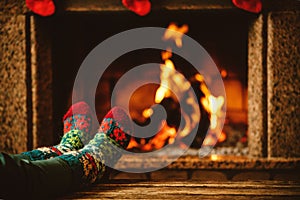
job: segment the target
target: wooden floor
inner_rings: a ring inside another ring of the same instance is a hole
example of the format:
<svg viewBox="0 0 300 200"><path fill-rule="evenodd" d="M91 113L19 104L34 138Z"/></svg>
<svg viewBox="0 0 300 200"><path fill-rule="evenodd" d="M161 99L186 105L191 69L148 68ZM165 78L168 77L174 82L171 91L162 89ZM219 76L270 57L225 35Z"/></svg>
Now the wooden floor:
<svg viewBox="0 0 300 200"><path fill-rule="evenodd" d="M58 199L235 199L300 199L300 182L278 181L257 181L235 182L231 181L221 182L207 182L185 181L165 181L153 182L145 181L120 180L112 182L95 184L91 187L84 190L73 193L60 198Z"/></svg>

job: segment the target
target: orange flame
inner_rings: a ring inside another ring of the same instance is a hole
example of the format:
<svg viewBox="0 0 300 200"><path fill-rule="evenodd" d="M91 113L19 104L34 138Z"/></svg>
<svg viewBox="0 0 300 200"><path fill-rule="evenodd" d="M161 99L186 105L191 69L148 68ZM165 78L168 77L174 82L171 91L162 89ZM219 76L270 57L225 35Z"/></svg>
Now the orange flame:
<svg viewBox="0 0 300 200"><path fill-rule="evenodd" d="M153 113L153 109L149 108L147 109L145 109L142 114L143 116L143 117L147 118L151 117L151 116Z"/></svg>
<svg viewBox="0 0 300 200"><path fill-rule="evenodd" d="M160 74L161 82L160 86L158 89L155 96L155 103L160 103L165 97L169 97L171 94L169 88L170 90L171 84L170 86L169 78L173 76L175 72L176 71L173 63L171 60L167 59L166 61L165 59L165 64L160 66L161 70L161 76Z"/></svg>
<svg viewBox="0 0 300 200"><path fill-rule="evenodd" d="M204 98L201 99L201 101L205 109L211 114L210 121L210 128L213 130L217 128L219 115L220 115L221 109L224 103L224 98L223 96L215 97L213 95L209 95Z"/></svg>
<svg viewBox="0 0 300 200"><path fill-rule="evenodd" d="M182 40L183 34L187 33L188 31L188 26L184 24L183 26L179 27L174 23L171 23L168 27L163 37L164 40L174 40L177 46L178 47L182 47Z"/></svg>
<svg viewBox="0 0 300 200"><path fill-rule="evenodd" d="M191 90L191 84L186 80L184 76L175 69L175 64L171 61L172 53L172 48L168 48L160 54L164 63L160 67L161 71L160 76L161 81L160 86L157 90L155 96L155 103L161 103L162 100L169 97L174 99L174 101L182 100L186 104L192 107L193 112L188 114L183 112L181 113L185 121L185 126L180 128L177 133L175 127L169 127L165 121L162 124L162 128L154 137L150 139L148 143L142 146L142 139L139 145L136 141L131 141L129 148L133 148L136 147L146 151L163 147L166 143L170 144L174 143L176 137L184 137L189 134L194 127L199 123L200 119L200 112L197 100L192 96ZM178 27L175 23L171 23L167 29L163 37L164 40L174 40L177 46L180 47L182 46L182 40L183 34L188 31L188 25L183 25L182 27ZM150 108L143 111L143 116L147 118L153 114L153 110ZM184 144L179 144L181 148L186 147Z"/></svg>
<svg viewBox="0 0 300 200"><path fill-rule="evenodd" d="M182 74L176 71L173 63L170 59L166 59L164 65L161 65L161 86L157 89L155 97L155 103L159 103L165 98L169 97L178 98L182 101L184 94L188 94L183 98L185 98L183 102L188 105L192 107L194 112L188 114L183 112L181 113L185 121L185 127L179 130L179 137L183 137L187 136L200 120L200 113L198 103L194 97L193 99L193 95L190 90L191 88L191 84L185 78ZM176 97L173 97L171 92L172 90L176 95Z"/></svg>
<svg viewBox="0 0 300 200"><path fill-rule="evenodd" d="M162 52L161 54L162 60L166 60L172 57L172 49L171 48L167 48L167 50Z"/></svg>
<svg viewBox="0 0 300 200"><path fill-rule="evenodd" d="M199 102L194 98L191 92L191 86L190 82L186 80L184 76L175 69L175 64L171 61L172 53L172 49L168 48L160 54L164 63L160 67L161 71L160 76L161 81L160 86L157 90L155 96L155 103L161 103L164 98L170 97L177 101L178 99L181 103L183 102L194 110L190 113L181 112L182 116L185 121L185 126L176 131L176 129L167 125L166 121L162 122L160 131L146 143L146 139L141 139L139 143L135 139L131 139L128 149L137 148L145 151L149 151L162 148L166 143L170 144L174 143L176 137L182 138L188 135L199 122L200 118ZM216 97L211 94L204 81L204 77L200 74L196 74L195 79L200 82L200 90L204 93L204 97L200 101L205 109L210 113L210 128L209 132L202 145L209 145L214 144L217 139L216 135L222 134L218 141L226 140L226 134L221 131L219 127L219 119L222 114L222 107L224 103L224 97L220 96ZM164 40L173 40L178 47L182 47L182 37L188 30L188 25L183 25L182 27L178 27L175 23L171 23L167 29L163 37ZM149 118L153 113L153 109L149 108L144 110L142 114L145 118ZM180 147L185 147L187 146L180 142Z"/></svg>
<svg viewBox="0 0 300 200"><path fill-rule="evenodd" d="M136 142L137 141L133 138L131 138L131 140L127 148L129 149L136 148L140 149L144 151L150 151L155 149L159 149L163 147L166 143L171 144L175 142L176 133L176 129L167 125L166 121L162 121L160 130L154 137L150 139L148 143L146 143L146 141L143 137L140 141L140 143Z"/></svg>
<svg viewBox="0 0 300 200"><path fill-rule="evenodd" d="M220 143L225 141L227 138L227 137L226 133L222 131L218 139L218 143L219 141Z"/></svg>
<svg viewBox="0 0 300 200"><path fill-rule="evenodd" d="M210 145L214 145L217 141L222 142L226 140L226 134L221 130L219 126L220 124L220 118L223 114L222 108L224 104L225 100L223 96L220 96L216 97L212 95L207 87L204 83L204 78L202 75L198 74L196 76L195 74L195 79L199 81L201 83L200 86L201 91L203 92L205 96L201 99L201 102L204 108L209 114L210 112L210 127L209 132L205 139L203 143L204 146ZM215 137L211 136L213 135L217 136Z"/></svg>
<svg viewBox="0 0 300 200"><path fill-rule="evenodd" d="M193 108L194 112L188 114L183 112L180 114L182 114L186 124L184 128L178 131L181 138L187 136L200 120L200 115L199 110L198 103L193 97L189 90L191 89L191 84L185 78L182 74L177 72L175 68L174 64L170 59L172 55L172 49L168 48L167 51L162 51L162 58L166 64L161 65L161 84L156 93L155 99L155 103L160 103L163 99L171 96L170 90L174 92L177 96L176 97L182 100L184 94L188 93L187 97L185 97L184 102L185 103ZM188 25L183 25L182 27L178 27L175 23L171 23L165 33L164 38L166 40L174 40L177 46L180 47L182 46L182 35L188 31Z"/></svg>

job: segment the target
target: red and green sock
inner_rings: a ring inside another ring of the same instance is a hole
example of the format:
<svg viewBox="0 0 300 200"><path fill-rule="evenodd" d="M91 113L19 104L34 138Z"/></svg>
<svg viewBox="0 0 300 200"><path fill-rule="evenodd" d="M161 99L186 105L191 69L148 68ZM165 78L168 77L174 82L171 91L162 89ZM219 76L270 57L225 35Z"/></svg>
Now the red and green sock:
<svg viewBox="0 0 300 200"><path fill-rule="evenodd" d="M59 144L54 146L48 147L43 147L30 151L21 154L28 157L30 161L39 160L43 160L59 156L65 153L83 148L84 144L87 144L92 137L91 131L92 127L92 113L90 107L84 102L78 102L70 107L66 114L65 114L63 118L64 128L64 134Z"/></svg>
<svg viewBox="0 0 300 200"><path fill-rule="evenodd" d="M98 132L90 142L82 149L78 151L73 151L63 155L59 157L67 162L70 167L73 171L75 176L76 182L81 185L88 185L96 181L96 179L102 176L105 170L105 165L113 166L119 159L122 154L120 149L125 149L129 143L133 128L129 117L123 109L115 107L105 116L101 124Z"/></svg>

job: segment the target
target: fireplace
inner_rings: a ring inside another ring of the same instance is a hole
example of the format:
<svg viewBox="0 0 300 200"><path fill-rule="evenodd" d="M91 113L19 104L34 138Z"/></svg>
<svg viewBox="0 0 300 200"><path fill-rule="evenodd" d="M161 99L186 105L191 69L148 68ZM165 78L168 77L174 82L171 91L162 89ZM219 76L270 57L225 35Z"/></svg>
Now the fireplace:
<svg viewBox="0 0 300 200"><path fill-rule="evenodd" d="M20 55L15 59L1 61L12 73L18 70L13 66L20 66L21 73L15 75L21 82L15 83L6 73L1 71L4 78L1 83L7 88L13 84L19 92L6 88L5 104L0 107L8 126L4 126L0 148L9 152L18 152L44 145L50 145L59 141L62 127L61 118L71 103L71 93L74 80L81 63L90 50L103 40L116 33L132 28L147 26L167 27L171 22L175 22L180 26L186 23L189 27L188 35L197 40L209 53L218 67L223 78L227 95L227 116L224 128L226 138L218 143L212 154L217 156L199 162L198 154L199 146L204 138L202 136L193 149L184 157L168 167L172 169L252 169L253 163L262 163L256 168L267 169L295 168L299 167L300 147L297 130L300 124L298 115L299 77L299 28L299 2L286 0L284 5L279 1L265 1L265 8L261 14L251 14L233 7L229 0L197 1L183 2L175 0L162 2L154 7L150 15L142 18L124 10L122 6L112 1L99 2L91 0L87 3L66 0L61 2L60 10L52 17L45 18L26 13L19 2L16 6L18 14L11 11L12 18L4 20L6 25L2 29L8 33L10 26L19 31L9 36L15 38L16 44L9 40L0 42L13 52L12 56ZM159 50L143 50L126 54L113 62L100 81L96 96L96 109L100 120L110 107L110 94L118 79L127 71L137 65L149 62L162 62ZM174 64L188 78L193 77L195 72L187 62L174 54ZM159 85L150 85L136 92L137 97L144 94L143 90L150 91L152 98ZM230 155L230 168L223 159L219 159L218 155ZM203 113L203 127L209 127L209 116ZM141 108L135 107L132 114L141 115ZM13 119L16 115L21 120L16 124ZM9 108L15 112L8 112L2 107ZM14 132L14 136L9 135L8 132ZM77 91L83 94L89 91ZM135 163L137 167L142 163Z"/></svg>
<svg viewBox="0 0 300 200"><path fill-rule="evenodd" d="M146 18L140 18L129 13L118 12L82 13L68 13L59 15L48 21L47 27L51 27L50 31L52 48L53 82L53 117L55 133L62 133L61 117L71 104L71 95L76 74L82 62L86 56L95 46L108 37L128 29L147 26L166 27L172 22L177 22L179 26L183 24L188 24L190 30L188 34L204 46L213 58L223 75L228 98L227 121L225 125L229 135L219 146L237 148L241 144L243 148L247 147L247 49L248 27L255 17L239 11L233 12L224 11L214 12L180 11L155 11ZM128 53L115 60L104 74L96 93L96 109L99 121L110 107L112 90L120 77L128 71L138 65L151 62L163 63L160 55L162 50L146 49ZM130 105L132 117L139 125L147 120L142 116L142 112L154 104L154 95L159 85L150 85L140 88L135 94ZM200 84L195 82L196 71L187 61L173 54L172 59L178 70L193 84ZM198 135L205 136L209 125L209 114L201 107L202 118ZM113 100L124 107L128 106L122 100L128 91L117 91L120 95ZM200 148L203 138L199 137L197 142L193 142L194 148ZM154 75L159 76L159 70L148 71L148 76ZM214 142L214 137L205 141L207 146ZM86 95L91 95L86 91L74 91ZM170 125L177 125L175 116ZM173 110L172 116L178 115L180 120L180 114ZM168 98L163 102L169 108ZM54 140L58 140L60 135L54 135ZM199 89L195 88L198 93L204 92ZM43 23L43 19L37 19ZM170 101L174 105L176 101ZM111 19L106 22L107 17ZM131 22L129 27L127 21ZM199 102L203 95L199 97ZM192 19L200 19L195 21Z"/></svg>

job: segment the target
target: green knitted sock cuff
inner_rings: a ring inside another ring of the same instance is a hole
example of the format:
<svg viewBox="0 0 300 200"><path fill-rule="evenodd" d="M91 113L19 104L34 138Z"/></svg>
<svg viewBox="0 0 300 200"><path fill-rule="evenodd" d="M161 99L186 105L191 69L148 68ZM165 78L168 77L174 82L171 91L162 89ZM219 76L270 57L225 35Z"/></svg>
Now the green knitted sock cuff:
<svg viewBox="0 0 300 200"><path fill-rule="evenodd" d="M61 140L60 144L55 146L58 149L62 151L62 153L74 150L78 150L84 147L84 144L86 144L90 141L91 137L90 134L88 134L81 130L72 130L66 133L65 133ZM65 149L67 150L64 150Z"/></svg>
<svg viewBox="0 0 300 200"><path fill-rule="evenodd" d="M79 149L83 148L85 142L87 144L90 139L90 134L86 134L84 131L78 130L72 130L68 132L62 137L60 144L50 147L43 147L30 151L21 153L21 155L24 155L28 157L32 161L40 160L44 160L56 157L68 152L75 150L79 150Z"/></svg>
<svg viewBox="0 0 300 200"><path fill-rule="evenodd" d="M104 165L109 166L111 167L115 165L122 155L121 149L122 150L123 149L117 142L106 134L104 133L97 133L94 138L94 139L90 141L90 143L83 148L82 151L87 152L91 155L92 155L96 162L97 166L100 166L104 164Z"/></svg>
<svg viewBox="0 0 300 200"><path fill-rule="evenodd" d="M45 147L37 149L30 151L21 153L21 155L24 155L28 157L30 161L43 160L45 160L51 158L56 157L60 155L59 152L57 152L49 147Z"/></svg>

